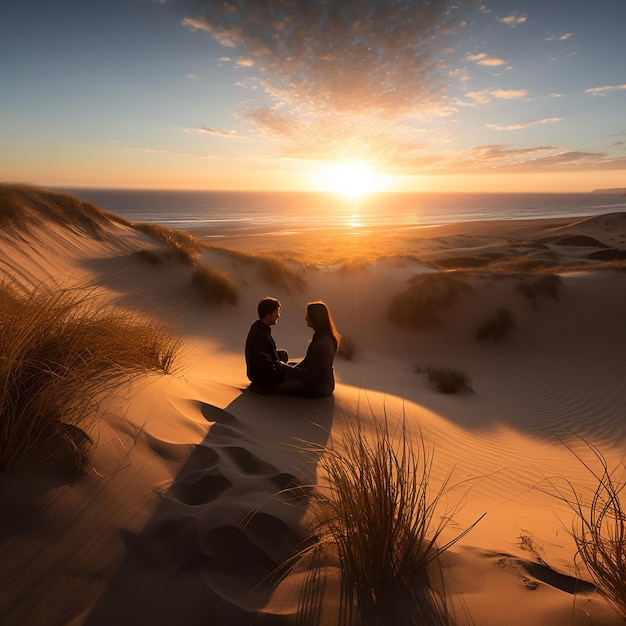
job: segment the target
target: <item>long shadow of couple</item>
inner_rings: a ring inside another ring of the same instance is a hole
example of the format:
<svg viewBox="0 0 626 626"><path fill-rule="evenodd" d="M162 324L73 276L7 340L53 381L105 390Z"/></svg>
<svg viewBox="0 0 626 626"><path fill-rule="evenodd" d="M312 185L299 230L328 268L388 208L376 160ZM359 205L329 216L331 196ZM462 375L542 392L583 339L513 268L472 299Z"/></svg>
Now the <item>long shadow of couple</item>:
<svg viewBox="0 0 626 626"><path fill-rule="evenodd" d="M301 539L297 528L304 511L302 500L306 487L315 483L317 455L310 450L322 448L327 442L333 420L334 402L333 397L311 400L278 396L262 396L246 391L223 410L210 404L198 403L198 408L211 424L207 435L183 465L141 535L127 537L127 555L102 596L85 622L86 626L150 624L154 626L219 624L223 626L254 623L273 624L284 623L279 616L267 616L261 623L256 619L271 590L272 575L280 564L291 556Z"/></svg>

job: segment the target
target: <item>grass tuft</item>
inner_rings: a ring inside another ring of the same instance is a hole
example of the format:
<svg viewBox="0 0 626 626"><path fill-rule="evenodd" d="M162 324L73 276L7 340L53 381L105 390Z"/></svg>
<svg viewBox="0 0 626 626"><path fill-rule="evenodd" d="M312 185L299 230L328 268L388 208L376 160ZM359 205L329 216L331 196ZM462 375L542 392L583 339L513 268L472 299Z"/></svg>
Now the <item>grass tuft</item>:
<svg viewBox="0 0 626 626"><path fill-rule="evenodd" d="M239 301L239 293L233 280L229 274L221 270L205 266L200 266L195 269L192 278L192 284L205 302L220 304L226 303L235 304Z"/></svg>
<svg viewBox="0 0 626 626"><path fill-rule="evenodd" d="M292 286L297 291L302 291L305 285L305 282L301 275L290 269L286 261L275 255L244 252L239 250L233 250L225 248L213 247L213 249L241 264L254 266L256 268L263 279L273 286L286 289L288 292Z"/></svg>
<svg viewBox="0 0 626 626"><path fill-rule="evenodd" d="M450 473L436 487L433 477L434 454L420 434L419 440L413 437L402 419L395 432L391 431L386 417L375 421L371 431L366 432L361 420L357 418L347 426L341 442L322 449L319 466L326 480L313 492L311 501L312 521L308 547L298 556L299 562L306 559L318 560L323 568L330 558L338 563L341 576L340 596L344 614L338 617L342 625L387 623L385 616L390 598L400 602L413 615L404 615L405 623L420 624L428 611L424 605L423 585L428 581L427 566L466 534L479 520L449 540L443 542L442 535L460 509L460 504L445 511L441 510L453 487Z"/></svg>
<svg viewBox="0 0 626 626"><path fill-rule="evenodd" d="M522 279L518 286L521 293L535 304L540 296L544 296L557 301L560 299L559 290L562 283L560 277L556 274L545 274L531 278L529 277Z"/></svg>
<svg viewBox="0 0 626 626"><path fill-rule="evenodd" d="M465 373L459 370L448 368L428 366L424 368L419 366L415 368L415 373L425 373L429 384L441 393L452 394L458 393L464 391L472 391L471 382L471 378Z"/></svg>
<svg viewBox="0 0 626 626"><path fill-rule="evenodd" d="M475 340L481 342L490 339L495 343L500 343L515 327L515 316L509 309L501 309L479 326L475 334Z"/></svg>
<svg viewBox="0 0 626 626"><path fill-rule="evenodd" d="M193 267L197 265L200 259L204 246L200 241L191 235L183 231L174 229L155 223L149 223L133 222L132 225L134 229L144 233L156 240L166 244L171 251L173 258L181 262L186 265Z"/></svg>
<svg viewBox="0 0 626 626"><path fill-rule="evenodd" d="M394 298L389 306L389 317L391 321L401 326L409 326L420 330L443 325L443 314L465 294L472 289L461 277L453 273L437 272L417 275L410 280L408 289Z"/></svg>
<svg viewBox="0 0 626 626"><path fill-rule="evenodd" d="M588 490L578 489L567 479L563 479L564 485L558 485L555 479L551 480L552 494L568 505L575 515L571 533L577 548L577 555L586 567L601 594L620 616L626 621L626 504L624 471L626 467L623 460L619 468L623 476L618 479L616 471L611 471L605 458L593 444L583 440L599 466L599 470L593 468L576 452L572 451L596 481L594 489Z"/></svg>
<svg viewBox="0 0 626 626"><path fill-rule="evenodd" d="M57 224L76 231L80 229L96 236L101 236L104 226L118 221L117 216L101 210L94 205L70 194L50 191L26 184L0 183L0 230L13 234L24 232L30 232L32 227L41 227L51 223Z"/></svg>
<svg viewBox="0 0 626 626"><path fill-rule="evenodd" d="M84 460L75 444L74 433L97 418L99 404L107 395L126 383L148 372L170 373L180 344L166 330L131 313L104 307L94 292L54 291L41 287L26 296L3 283L0 287L0 408L2 419L0 430L0 471L10 470L30 451L41 447L54 438L62 437L76 453L76 470Z"/></svg>

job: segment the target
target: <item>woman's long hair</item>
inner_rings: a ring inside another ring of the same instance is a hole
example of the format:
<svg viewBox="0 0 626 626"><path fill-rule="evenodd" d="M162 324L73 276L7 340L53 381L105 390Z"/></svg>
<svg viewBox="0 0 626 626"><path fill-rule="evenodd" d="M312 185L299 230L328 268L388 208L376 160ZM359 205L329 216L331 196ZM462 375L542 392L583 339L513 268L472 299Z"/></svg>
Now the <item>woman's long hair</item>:
<svg viewBox="0 0 626 626"><path fill-rule="evenodd" d="M335 327L329 310L326 304L320 301L307 303L307 314L311 322L311 324L315 333L328 334L332 339L335 345L335 348L338 348L341 338Z"/></svg>

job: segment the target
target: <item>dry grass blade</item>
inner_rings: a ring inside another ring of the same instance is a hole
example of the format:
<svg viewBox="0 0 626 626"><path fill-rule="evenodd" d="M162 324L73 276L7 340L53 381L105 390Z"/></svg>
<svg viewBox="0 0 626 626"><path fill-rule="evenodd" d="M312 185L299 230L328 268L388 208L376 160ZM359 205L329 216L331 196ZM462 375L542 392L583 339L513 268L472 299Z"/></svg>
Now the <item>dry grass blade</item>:
<svg viewBox="0 0 626 626"><path fill-rule="evenodd" d="M341 624L385 623L390 603L403 605L409 624L421 623L427 612L432 623L447 623L442 600L434 595L428 584L428 565L469 531L473 526L445 542L441 539L443 532L460 508L460 504L442 512L448 494L454 487L449 473L437 487L433 487L433 454L422 436L417 440L409 433L403 420L396 433L391 433L386 418L374 421L373 432L366 432L359 418L348 428L340 444L324 449L320 457L320 468L325 476L324 486L316 489L311 500L312 524L309 547L298 556L299 560L310 558L315 570L316 559L323 561L323 555L334 555L341 572L340 604L344 609Z"/></svg>
<svg viewBox="0 0 626 626"><path fill-rule="evenodd" d="M578 453L569 448L595 479L595 488L585 491L577 488L568 480L564 480L564 486L559 486L555 480L549 481L554 495L567 504L575 515L571 533L577 548L577 555L584 563L599 591L622 618L626 621L626 504L624 493L626 483L623 477L618 480L615 471L610 471L606 459L592 443L582 440L592 453L600 469L595 471ZM626 470L623 460L619 469Z"/></svg>
<svg viewBox="0 0 626 626"><path fill-rule="evenodd" d="M97 416L99 404L106 395L125 383L149 372L167 373L171 371L180 344L166 330L131 313L103 307L94 292L52 291L41 287L30 295L22 296L6 285L0 285L0 408L2 420L0 431L0 471L9 470L31 450L56 437L65 437L72 446L70 433L77 432L77 426L86 426Z"/></svg>
<svg viewBox="0 0 626 626"><path fill-rule="evenodd" d="M196 268L192 276L192 285L205 302L220 304L226 303L237 304L239 297L239 293L235 284L230 274L222 270L202 265Z"/></svg>
<svg viewBox="0 0 626 626"><path fill-rule="evenodd" d="M171 228L155 223L149 223L135 222L131 224L134 229L144 233L156 240L165 243L171 251L175 258L184 264L193 267L197 265L199 261L204 247L202 243L191 235L183 231Z"/></svg>

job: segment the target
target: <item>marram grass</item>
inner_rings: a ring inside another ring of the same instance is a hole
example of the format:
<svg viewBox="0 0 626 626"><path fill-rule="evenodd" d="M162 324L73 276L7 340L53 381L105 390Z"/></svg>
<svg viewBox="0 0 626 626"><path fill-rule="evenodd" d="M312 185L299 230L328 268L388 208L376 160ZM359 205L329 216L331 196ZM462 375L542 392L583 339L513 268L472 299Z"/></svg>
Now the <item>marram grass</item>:
<svg viewBox="0 0 626 626"><path fill-rule="evenodd" d="M298 563L308 563L312 579L317 578L316 569L327 567L329 558L338 564L341 578L339 625L388 624L389 603L403 607L402 624L421 624L428 614L430 623L445 623L445 602L428 584L428 566L468 532L479 520L457 535L443 539L444 532L453 520L461 505L448 506L448 497L456 486L452 484L450 472L440 482L433 479L434 454L421 435L417 438L411 435L402 420L395 432L391 432L386 417L373 421L372 430L366 430L359 418L347 427L340 442L320 450L319 469L323 477L322 485L315 489L310 502L311 524L307 547L295 558ZM315 603L321 602L321 598L308 594L300 611L303 616L316 614Z"/></svg>
<svg viewBox="0 0 626 626"><path fill-rule="evenodd" d="M622 618L626 621L626 466L623 460L620 465L621 477L617 477L617 471L611 471L606 460L598 448L589 442L582 440L591 452L598 467L594 468L577 453L572 451L594 479L594 487L587 490L575 487L569 480L565 479L560 483L555 479L550 480L552 494L567 504L574 514L571 533L577 549L576 559L582 561L592 578L599 592Z"/></svg>
<svg viewBox="0 0 626 626"><path fill-rule="evenodd" d="M126 383L149 372L167 373L172 370L180 341L170 335L165 329L132 313L104 306L96 293L73 290L56 290L40 287L29 294L18 293L12 286L0 284L0 471L10 470L26 455L56 437L64 437L71 448L74 444L71 435L79 427L86 428L97 418L100 404L107 395ZM84 460L79 450L75 449L77 467Z"/></svg>

